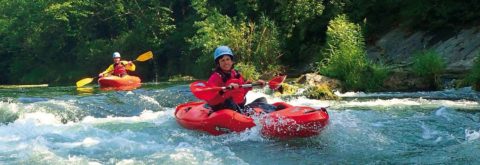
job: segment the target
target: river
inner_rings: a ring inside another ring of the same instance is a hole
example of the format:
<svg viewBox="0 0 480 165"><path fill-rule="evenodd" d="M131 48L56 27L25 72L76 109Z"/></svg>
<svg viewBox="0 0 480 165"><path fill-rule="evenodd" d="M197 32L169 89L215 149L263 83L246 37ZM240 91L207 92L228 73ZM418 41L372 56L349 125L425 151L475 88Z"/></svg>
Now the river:
<svg viewBox="0 0 480 165"><path fill-rule="evenodd" d="M200 132L185 129L178 125L173 114L177 104L197 100L190 92L187 85L164 83L146 84L141 88L131 91L100 91L96 89L85 89L80 91L73 87L24 88L0 89L0 164L165 164L172 165L199 164L203 165L214 164L293 164L459 164L480 164L478 157L480 150L480 94L468 88L430 92L339 93L342 99L337 101L322 101L296 97L281 98L268 95L266 90L255 90L247 95L248 102L264 95L269 102L284 101L294 105L305 105L315 107L327 107L330 115L330 123L320 135L308 138L284 140L264 138L257 127L239 134L235 133L218 136L213 136Z"/></svg>

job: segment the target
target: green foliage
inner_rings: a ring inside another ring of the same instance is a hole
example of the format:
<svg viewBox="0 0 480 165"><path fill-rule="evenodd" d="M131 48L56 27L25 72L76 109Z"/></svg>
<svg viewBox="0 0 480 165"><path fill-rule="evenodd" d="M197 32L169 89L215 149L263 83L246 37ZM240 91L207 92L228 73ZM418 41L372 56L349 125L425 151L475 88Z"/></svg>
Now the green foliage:
<svg viewBox="0 0 480 165"><path fill-rule="evenodd" d="M471 85L473 86L475 90L480 91L480 51L477 55L472 69L469 73L465 80L467 84Z"/></svg>
<svg viewBox="0 0 480 165"><path fill-rule="evenodd" d="M195 25L198 29L195 35L191 38L189 40L194 50L200 50L201 54L195 54L199 56L196 61L200 66L200 72L196 75L203 73L203 74L208 73L207 71L214 66L213 56L212 55L215 48L220 45L227 45L233 50L236 62L242 62L246 64L250 64L257 67L258 71L267 71L271 68L276 68L278 64L278 59L280 55L278 36L278 30L274 23L266 17L261 17L257 26L255 22L243 21L247 19L230 18L229 16L220 14L217 10L205 10L206 6L197 5L194 7L202 16L204 12L209 13L204 20L195 22Z"/></svg>
<svg viewBox="0 0 480 165"><path fill-rule="evenodd" d="M348 74L355 74L367 65L367 62L365 58L366 53L365 49L365 45L360 27L359 25L352 23L347 19L346 15L340 15L330 22L327 31L327 38L325 50L329 58L321 64L321 71L331 76L341 78L344 80L346 80Z"/></svg>
<svg viewBox="0 0 480 165"><path fill-rule="evenodd" d="M410 0L404 0L406 1L401 1L399 5L403 6L401 11L399 13L399 19L403 22L405 27L409 27L426 29L431 30L431 29L446 28L454 28L460 25L477 20L480 15L478 11L480 8L477 1L464 1L460 2L454 1L448 1L426 0L422 1Z"/></svg>
<svg viewBox="0 0 480 165"><path fill-rule="evenodd" d="M322 1L314 0L295 0L289 1L273 0L274 3L269 4L269 3L262 1L264 8L275 7L270 15L269 13L270 18L274 20L278 26L280 31L279 36L281 42L280 46L283 51L281 59L283 64L288 66L301 67L310 64L314 58L322 48L316 45L322 45L324 40L324 31L327 24L324 19L323 16L325 8Z"/></svg>
<svg viewBox="0 0 480 165"><path fill-rule="evenodd" d="M329 88L327 84L320 84L322 85L317 85L308 87L303 93L307 98L314 99L333 100L339 99L339 97L335 95L331 89Z"/></svg>
<svg viewBox="0 0 480 165"><path fill-rule="evenodd" d="M279 32L277 27L274 22L270 20L266 17L262 16L259 21L259 25L257 26L251 22L250 29L254 28L252 33L253 33L253 39L252 44L245 54L249 56L246 60L251 62L252 64L256 66L258 70L263 71L279 71L279 58L281 55L280 49Z"/></svg>
<svg viewBox="0 0 480 165"><path fill-rule="evenodd" d="M255 67L255 66L248 64L241 63L237 63L235 66L236 69L239 70L242 75L246 80L250 80L253 81L258 80L258 79L260 76L259 71L258 73Z"/></svg>
<svg viewBox="0 0 480 165"><path fill-rule="evenodd" d="M173 20L170 16L172 13L165 3L157 2L149 2L139 3L127 1L114 1L101 4L91 0L60 0L32 1L16 0L10 1L2 0L0 4L0 36L1 42L0 61L6 60L9 62L0 62L0 66L8 71L1 76L8 80L2 80L11 83L50 83L73 82L78 78L70 75L86 75L95 74L106 67L111 61L110 54L114 51L119 51L127 59L132 59L141 52L160 47L165 37L174 30ZM83 69L83 73L77 71Z"/></svg>
<svg viewBox="0 0 480 165"><path fill-rule="evenodd" d="M327 31L327 40L325 48L326 51L324 56L329 57L321 62L319 66L319 72L328 76L337 78L345 82L343 87L350 90L374 90L382 86L382 82L386 76L387 71L380 66L372 64L366 60L366 56L365 45L362 33L361 27L357 24L352 23L347 19L346 15L340 15L330 22Z"/></svg>
<svg viewBox="0 0 480 165"><path fill-rule="evenodd" d="M293 36L293 32L295 28L305 28L303 27L297 27L300 25L319 16L323 13L324 7L321 1L315 0L294 0L292 1L275 1L278 3L277 14L278 12L281 19L282 24L282 28L284 32L286 38L289 38Z"/></svg>
<svg viewBox="0 0 480 165"><path fill-rule="evenodd" d="M291 96L296 95L300 88L304 86L297 85L299 84L293 84L293 85L286 83L284 83L280 86L282 87L282 91L277 90L273 92L274 96L280 97L278 96Z"/></svg>
<svg viewBox="0 0 480 165"><path fill-rule="evenodd" d="M307 65L317 58L322 64L318 69L323 73L344 81L347 89L360 90L373 90L381 87L381 82L388 72L384 67L365 60L365 40L371 44L381 35L393 28L401 27L413 31L419 28L429 30L448 28L459 28L477 23L480 7L476 1L428 0L423 1L405 0L329 0L325 1L311 0L250 0L246 1L224 0L187 0L123 1L106 1L101 3L93 0L42 0L38 1L16 0L0 0L0 68L4 69L0 74L0 83L61 83L70 85L81 77L97 74L111 63L110 54L114 51L119 51L125 59L133 59L138 55L148 50L154 51L154 59L139 65L137 72L146 82L161 76L166 79L175 74L207 77L214 66L212 55L215 48L219 45L228 45L233 49L238 64L263 75L273 75L286 69L304 71Z"/></svg>
<svg viewBox="0 0 480 165"><path fill-rule="evenodd" d="M445 70L446 65L443 58L440 56L433 50L425 50L427 51L422 51L414 55L414 62L412 67L414 74L424 77L431 78L432 80L436 80L439 75Z"/></svg>
<svg viewBox="0 0 480 165"><path fill-rule="evenodd" d="M369 64L363 71L361 75L361 80L358 85L360 90L361 89L368 91L377 91L382 90L383 85L384 81L388 76L389 70L385 66L378 64L369 63Z"/></svg>
<svg viewBox="0 0 480 165"><path fill-rule="evenodd" d="M177 75L173 76L171 76L168 80L169 82L178 81L191 81L195 80L195 78L191 76Z"/></svg>

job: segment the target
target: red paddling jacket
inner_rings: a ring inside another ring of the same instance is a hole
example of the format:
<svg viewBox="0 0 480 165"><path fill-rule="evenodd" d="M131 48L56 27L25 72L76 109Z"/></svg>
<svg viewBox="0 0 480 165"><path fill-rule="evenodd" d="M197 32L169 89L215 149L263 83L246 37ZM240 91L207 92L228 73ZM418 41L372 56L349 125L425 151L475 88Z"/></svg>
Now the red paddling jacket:
<svg viewBox="0 0 480 165"><path fill-rule="evenodd" d="M228 86L233 83L239 84L240 85L245 84L245 80L244 79L239 72L234 69L231 69L229 73L224 72L219 69L216 69L215 71L210 77L207 82L208 87L209 86L217 86L219 87ZM212 99L210 100L206 100L209 105L216 106L223 104L227 99L231 99L237 104L241 106L243 106L244 105L246 101L245 96L252 88L239 88L235 89L219 92L219 94Z"/></svg>

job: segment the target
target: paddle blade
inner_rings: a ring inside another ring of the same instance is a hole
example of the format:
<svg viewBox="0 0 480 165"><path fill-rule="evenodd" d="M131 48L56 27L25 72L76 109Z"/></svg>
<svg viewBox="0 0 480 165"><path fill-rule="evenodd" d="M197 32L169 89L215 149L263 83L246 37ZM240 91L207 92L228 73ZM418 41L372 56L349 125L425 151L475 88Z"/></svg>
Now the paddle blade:
<svg viewBox="0 0 480 165"><path fill-rule="evenodd" d="M222 88L220 87L210 87L208 86L206 81L197 81L190 84L190 89L194 96L200 99L205 100L210 100L214 98Z"/></svg>
<svg viewBox="0 0 480 165"><path fill-rule="evenodd" d="M286 78L286 76L277 76L273 78L268 82L268 84L270 89L275 90L276 90L281 87L281 85Z"/></svg>
<svg viewBox="0 0 480 165"><path fill-rule="evenodd" d="M153 53L151 51L147 51L149 52L144 53L137 57L136 61L140 61L142 62L150 59L153 58Z"/></svg>
<svg viewBox="0 0 480 165"><path fill-rule="evenodd" d="M94 78L84 78L84 79L77 81L76 84L77 87L81 87L92 82Z"/></svg>

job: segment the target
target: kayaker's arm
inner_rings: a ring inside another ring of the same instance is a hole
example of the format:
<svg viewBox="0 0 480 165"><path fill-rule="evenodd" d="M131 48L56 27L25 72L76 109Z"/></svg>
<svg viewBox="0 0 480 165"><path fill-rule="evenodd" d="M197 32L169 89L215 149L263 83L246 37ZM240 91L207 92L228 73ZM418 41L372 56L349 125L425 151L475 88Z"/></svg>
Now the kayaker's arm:
<svg viewBox="0 0 480 165"><path fill-rule="evenodd" d="M97 76L101 77L105 75L103 74L109 74L113 72L114 68L113 64L112 64L103 72L102 72Z"/></svg>
<svg viewBox="0 0 480 165"><path fill-rule="evenodd" d="M124 65L126 70L133 71L135 71L136 67L134 63L131 61L121 61L123 65Z"/></svg>

